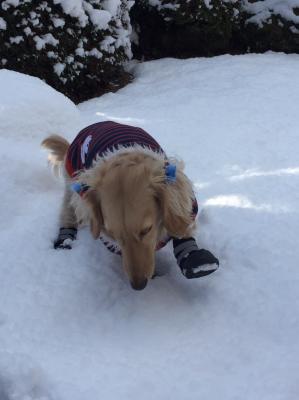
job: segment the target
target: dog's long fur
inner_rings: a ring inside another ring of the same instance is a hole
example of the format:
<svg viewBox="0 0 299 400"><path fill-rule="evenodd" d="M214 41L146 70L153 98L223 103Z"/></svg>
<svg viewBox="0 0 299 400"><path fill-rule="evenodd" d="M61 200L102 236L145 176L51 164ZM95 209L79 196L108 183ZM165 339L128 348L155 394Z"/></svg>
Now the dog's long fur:
<svg viewBox="0 0 299 400"><path fill-rule="evenodd" d="M50 150L50 152L48 156L48 160L49 162L52 166L56 175L58 175L61 170L62 165L67 151L69 146L69 142L65 139L62 137L58 135L52 135L42 141L41 145L46 148Z"/></svg>
<svg viewBox="0 0 299 400"><path fill-rule="evenodd" d="M77 227L81 223L89 223L92 234L97 239L101 232L119 243L122 251L124 268L132 284L137 287L154 274L154 256L156 244L165 234L176 237L186 237L190 235L195 226L191 216L193 191L191 183L184 173L182 163L175 161L177 165L177 171L176 182L167 184L165 180L165 161L163 157L139 147L117 151L95 162L92 168L82 171L73 179L89 186L88 190L82 198L76 193L71 192L70 187L71 179L67 174L64 168L64 162L69 145L65 139L57 135L53 135L43 141L41 145L50 150L49 160L56 172L61 171L66 183L63 203L60 218L60 227Z"/></svg>

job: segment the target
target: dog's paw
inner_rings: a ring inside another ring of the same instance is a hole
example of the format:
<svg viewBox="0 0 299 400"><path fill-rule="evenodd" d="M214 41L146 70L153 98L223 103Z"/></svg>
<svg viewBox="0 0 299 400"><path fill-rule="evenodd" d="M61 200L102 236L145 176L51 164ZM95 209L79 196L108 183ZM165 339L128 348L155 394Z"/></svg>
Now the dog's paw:
<svg viewBox="0 0 299 400"><path fill-rule="evenodd" d="M72 249L72 244L73 240L69 238L67 239L62 240L58 238L54 243L54 249Z"/></svg>
<svg viewBox="0 0 299 400"><path fill-rule="evenodd" d="M197 250L193 251L184 258L181 262L180 267L183 274L186 278L190 279L202 277L210 274L216 271L219 267L219 260L210 252L204 249L200 249L202 250Z"/></svg>
<svg viewBox="0 0 299 400"><path fill-rule="evenodd" d="M54 249L71 249L72 247L72 242L76 239L77 229L75 228L60 228L59 234L55 242L54 243Z"/></svg>

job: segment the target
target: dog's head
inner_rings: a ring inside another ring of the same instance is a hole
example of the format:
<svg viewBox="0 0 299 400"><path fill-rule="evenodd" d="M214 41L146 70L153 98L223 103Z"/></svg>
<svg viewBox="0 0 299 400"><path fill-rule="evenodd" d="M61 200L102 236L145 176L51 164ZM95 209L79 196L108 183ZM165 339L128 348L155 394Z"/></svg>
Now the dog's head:
<svg viewBox="0 0 299 400"><path fill-rule="evenodd" d="M127 153L118 155L82 174L80 179L90 187L84 197L90 213L90 228L95 239L99 236L101 231L113 239L117 241L122 251L123 265L133 288L137 290L143 289L146 285L148 280L153 276L155 267L155 249L161 235L167 232L170 236L181 237L187 234L192 222L191 212L192 206L192 187L190 182L184 174L182 168L178 166L175 183L167 183L165 176L165 163L162 159L158 159L142 153Z"/></svg>

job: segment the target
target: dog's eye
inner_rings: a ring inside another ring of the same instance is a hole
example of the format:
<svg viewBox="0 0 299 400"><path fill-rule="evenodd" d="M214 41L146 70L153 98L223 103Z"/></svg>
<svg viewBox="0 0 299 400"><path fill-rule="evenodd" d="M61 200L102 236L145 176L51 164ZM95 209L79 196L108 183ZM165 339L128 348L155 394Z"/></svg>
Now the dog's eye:
<svg viewBox="0 0 299 400"><path fill-rule="evenodd" d="M151 226L144 228L140 233L140 237L142 238L150 232L152 228L152 226Z"/></svg>

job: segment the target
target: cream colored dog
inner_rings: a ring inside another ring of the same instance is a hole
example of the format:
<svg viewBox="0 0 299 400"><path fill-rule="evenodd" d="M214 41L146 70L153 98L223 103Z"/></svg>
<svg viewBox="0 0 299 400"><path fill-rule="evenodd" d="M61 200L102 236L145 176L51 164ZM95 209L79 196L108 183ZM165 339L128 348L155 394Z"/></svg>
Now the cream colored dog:
<svg viewBox="0 0 299 400"><path fill-rule="evenodd" d="M182 163L175 160L170 161L154 139L142 129L107 121L91 125L80 132L71 145L61 136L50 136L42 142L43 146L50 150L49 160L56 171L60 170L65 179L65 193L60 218L60 232L54 248L71 248L71 241L75 239L78 225L89 224L94 239L100 237L109 249L122 255L123 266L134 289L143 289L155 270L155 250L159 249L171 238L177 238L175 253L178 263L184 275L188 278L206 275L214 271L218 260L205 250L199 250L194 239L190 237L195 227L194 217L197 211L191 213L195 202L191 183L184 173ZM186 262L191 253L191 258Z"/></svg>
<svg viewBox="0 0 299 400"><path fill-rule="evenodd" d="M115 156L97 163L92 168L82 171L73 179L69 177L64 167L69 144L66 140L58 136L51 136L43 141L42 145L51 151L49 158L54 167L62 169L66 184L63 204L60 216L60 226L66 228L77 228L80 224L89 223L93 237L98 238L101 232L118 243L121 249L124 268L133 287L137 288L143 286L145 282L153 276L155 268L154 258L157 244L168 235L178 237L190 236L191 232L195 227L191 216L193 192L191 183L182 170L182 166L178 164L175 184L165 184L165 161L162 157L152 156L140 150L117 153ZM72 181L87 185L89 189L81 196L71 190L70 185Z"/></svg>

